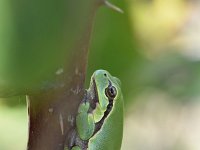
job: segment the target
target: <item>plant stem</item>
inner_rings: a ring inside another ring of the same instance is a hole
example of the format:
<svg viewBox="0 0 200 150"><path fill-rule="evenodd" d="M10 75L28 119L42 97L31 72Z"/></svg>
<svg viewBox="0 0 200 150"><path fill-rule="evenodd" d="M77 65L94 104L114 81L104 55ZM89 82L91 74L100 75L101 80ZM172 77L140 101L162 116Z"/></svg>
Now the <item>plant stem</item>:
<svg viewBox="0 0 200 150"><path fill-rule="evenodd" d="M66 142L67 137L72 127L73 128L75 116L80 102L83 97L84 93L84 86L87 64L88 55L88 51L90 40L93 23L98 6L95 2L88 13L87 23L84 27L84 31L79 40L74 48L71 53L71 59L66 61L66 64L64 69L65 71L62 76L61 83L65 83L63 87L47 90L49 91L41 91L41 93L33 94L27 96L28 105L29 127L29 137L28 141L27 150L63 150Z"/></svg>

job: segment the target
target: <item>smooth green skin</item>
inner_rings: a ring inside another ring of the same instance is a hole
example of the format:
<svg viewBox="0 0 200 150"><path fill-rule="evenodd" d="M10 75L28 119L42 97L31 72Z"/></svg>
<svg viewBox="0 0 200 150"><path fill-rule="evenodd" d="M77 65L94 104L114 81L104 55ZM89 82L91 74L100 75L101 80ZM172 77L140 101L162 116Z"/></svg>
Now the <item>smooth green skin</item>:
<svg viewBox="0 0 200 150"><path fill-rule="evenodd" d="M110 75L107 71L103 70L98 70L93 73L91 80L90 87L87 92L91 94L98 93L99 103L98 107L94 110L92 114L88 114L89 104L86 99L86 103L81 104L79 107L79 113L76 118L76 122L77 130L79 135L82 140L88 140L88 149L91 150L120 150L123 134L123 99L120 86L120 80ZM117 94L113 102L113 107L111 111L105 120L101 128L97 133L93 135L95 123L99 121L103 116L109 102L107 97L105 93L105 89L109 86L109 82L110 81L117 91ZM94 80L96 84L96 92L94 92L93 81Z"/></svg>
<svg viewBox="0 0 200 150"><path fill-rule="evenodd" d="M89 104L88 102L83 104L82 103L79 107L79 109L78 113L79 113L76 118L77 128L79 134L81 139L85 140L89 139L92 135L94 131L95 127L95 125L94 118L92 114L89 114L87 113L89 109Z"/></svg>

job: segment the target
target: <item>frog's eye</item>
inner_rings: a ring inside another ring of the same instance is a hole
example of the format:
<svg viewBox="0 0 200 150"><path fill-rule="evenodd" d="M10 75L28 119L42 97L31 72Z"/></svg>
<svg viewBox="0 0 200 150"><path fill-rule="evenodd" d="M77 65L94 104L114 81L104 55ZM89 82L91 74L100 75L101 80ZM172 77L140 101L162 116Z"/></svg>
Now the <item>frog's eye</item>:
<svg viewBox="0 0 200 150"><path fill-rule="evenodd" d="M117 93L117 91L115 87L113 86L109 86L109 87L105 89L105 93L108 98L112 99L116 97Z"/></svg>

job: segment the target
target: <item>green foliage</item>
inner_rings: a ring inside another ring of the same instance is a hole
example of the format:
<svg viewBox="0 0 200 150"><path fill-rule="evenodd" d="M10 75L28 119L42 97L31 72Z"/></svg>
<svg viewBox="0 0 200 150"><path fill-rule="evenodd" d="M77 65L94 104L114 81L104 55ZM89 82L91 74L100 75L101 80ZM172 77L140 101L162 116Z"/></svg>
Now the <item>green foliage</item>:
<svg viewBox="0 0 200 150"><path fill-rule="evenodd" d="M69 55L84 31L86 25L87 17L90 11L91 0L86 1L62 0L57 1L53 0L46 1L36 0L31 2L27 1L0 0L0 5L0 80L0 97L6 97L14 95L19 95L19 93L24 93L28 91L33 91L53 85L53 81L55 73L58 69L63 67L64 62L69 59Z"/></svg>

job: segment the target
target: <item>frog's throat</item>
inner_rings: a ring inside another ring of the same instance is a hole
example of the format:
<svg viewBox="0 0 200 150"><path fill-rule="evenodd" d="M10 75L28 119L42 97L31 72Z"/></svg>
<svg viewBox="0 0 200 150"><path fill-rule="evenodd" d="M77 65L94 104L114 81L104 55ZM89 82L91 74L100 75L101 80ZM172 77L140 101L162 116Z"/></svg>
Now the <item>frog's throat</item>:
<svg viewBox="0 0 200 150"><path fill-rule="evenodd" d="M90 84L91 84L89 91L90 92L85 93L87 94L87 100L90 104L90 109L89 107L88 113L91 113L92 115L92 113L96 108L96 107L99 102L99 98L97 90L96 84L94 79L92 79Z"/></svg>
<svg viewBox="0 0 200 150"><path fill-rule="evenodd" d="M114 98L113 99L109 98L108 97L109 103L107 106L107 107L106 111L105 111L103 116L99 122L95 123L95 130L93 135L91 136L93 136L100 130L103 125L105 120L109 115L111 111L112 111ZM109 86L107 87L112 86L112 84L109 80Z"/></svg>
<svg viewBox="0 0 200 150"><path fill-rule="evenodd" d="M104 113L107 109L107 104L104 108L104 106L102 106L102 102L100 102L100 97L98 89L97 88L96 80L94 79L93 78L92 83L93 92L90 92L94 95L92 101L91 99L90 104L91 108L89 113L93 114L95 123L100 121L103 118L104 114ZM104 92L105 91L100 91L100 92Z"/></svg>

